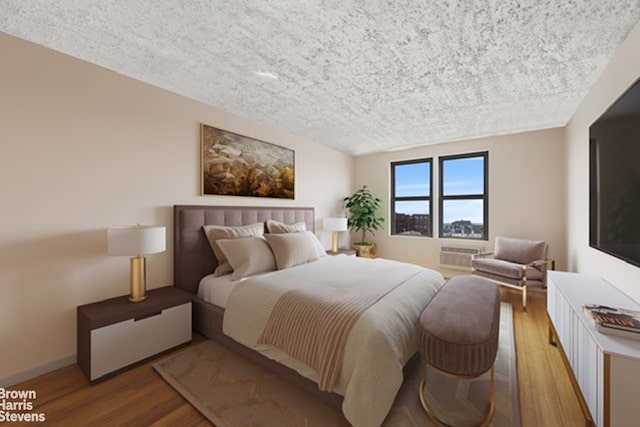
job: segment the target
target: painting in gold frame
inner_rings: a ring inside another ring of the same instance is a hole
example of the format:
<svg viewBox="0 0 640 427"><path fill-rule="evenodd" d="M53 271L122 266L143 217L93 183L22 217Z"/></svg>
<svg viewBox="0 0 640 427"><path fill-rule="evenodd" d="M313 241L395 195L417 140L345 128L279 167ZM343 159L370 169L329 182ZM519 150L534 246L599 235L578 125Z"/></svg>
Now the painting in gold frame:
<svg viewBox="0 0 640 427"><path fill-rule="evenodd" d="M222 195L294 199L295 177L295 155L293 150L207 125L201 123L201 189L203 195Z"/></svg>

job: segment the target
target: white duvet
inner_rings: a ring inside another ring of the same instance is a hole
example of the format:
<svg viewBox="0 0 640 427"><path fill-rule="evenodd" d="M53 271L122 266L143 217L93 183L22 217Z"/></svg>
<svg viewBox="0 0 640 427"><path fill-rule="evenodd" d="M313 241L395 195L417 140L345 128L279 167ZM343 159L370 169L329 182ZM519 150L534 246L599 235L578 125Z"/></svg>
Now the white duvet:
<svg viewBox="0 0 640 427"><path fill-rule="evenodd" d="M289 290L304 286L314 286L314 279L326 283L335 283L336 287L349 285L350 280L366 280L367 274L379 274L389 266L392 271L400 266L407 271L403 276L408 277L403 283L366 310L355 324L346 342L343 364L334 391L344 397L342 409L347 420L356 427L381 426L403 381L403 367L416 350L414 335L416 322L421 312L440 287L444 281L440 273L414 265L383 259L371 259L341 256L323 258L314 262L244 280L236 286L229 296L224 317L223 332L237 341L295 370L302 375L317 382L317 373L308 366L268 344L258 344L258 340L268 321L270 312L280 296Z"/></svg>

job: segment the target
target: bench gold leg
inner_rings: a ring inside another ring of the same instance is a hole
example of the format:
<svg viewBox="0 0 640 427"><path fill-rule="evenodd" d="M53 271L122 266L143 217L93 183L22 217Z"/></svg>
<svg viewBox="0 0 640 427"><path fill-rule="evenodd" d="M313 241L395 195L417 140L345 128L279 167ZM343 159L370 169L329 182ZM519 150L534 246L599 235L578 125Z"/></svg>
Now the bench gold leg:
<svg viewBox="0 0 640 427"><path fill-rule="evenodd" d="M427 406L426 401L424 397L424 389L427 379L428 366L425 362L423 369L422 377L419 388L419 397L421 405L423 409L428 417L437 427L445 426L447 425L439 421L434 415L433 416Z"/></svg>
<svg viewBox="0 0 640 427"><path fill-rule="evenodd" d="M424 396L424 388L426 384L427 378L428 364L425 363L419 388L419 397L422 408L430 420L438 427L449 427L449 425L438 419L429 409ZM492 364L490 376L490 403L488 412L481 425L483 427L487 426L492 419L495 408L495 395L494 372L494 366ZM459 379L464 379L467 377L461 376L444 374Z"/></svg>
<svg viewBox="0 0 640 427"><path fill-rule="evenodd" d="M483 427L488 425L492 418L495 408L495 392L494 371L494 364L491 369L490 377L490 405L488 413L485 419L482 424Z"/></svg>

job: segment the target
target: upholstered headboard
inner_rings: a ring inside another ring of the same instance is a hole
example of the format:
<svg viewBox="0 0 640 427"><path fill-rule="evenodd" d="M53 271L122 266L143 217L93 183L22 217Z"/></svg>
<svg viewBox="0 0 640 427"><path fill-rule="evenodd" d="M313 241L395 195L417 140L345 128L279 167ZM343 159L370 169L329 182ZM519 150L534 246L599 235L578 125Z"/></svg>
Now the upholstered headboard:
<svg viewBox="0 0 640 427"><path fill-rule="evenodd" d="M196 294L200 279L213 272L217 266L217 261L202 229L203 225L240 226L261 222L265 222L270 219L288 224L299 222L305 222L307 230L314 231L314 209L310 208L221 206L174 205L174 286Z"/></svg>

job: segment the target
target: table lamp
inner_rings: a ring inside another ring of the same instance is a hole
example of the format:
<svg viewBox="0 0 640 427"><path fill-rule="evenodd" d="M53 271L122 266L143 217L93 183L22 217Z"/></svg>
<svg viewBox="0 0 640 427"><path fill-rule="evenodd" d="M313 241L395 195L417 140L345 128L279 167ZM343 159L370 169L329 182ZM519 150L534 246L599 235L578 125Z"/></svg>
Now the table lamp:
<svg viewBox="0 0 640 427"><path fill-rule="evenodd" d="M157 226L141 225L140 224L133 226L117 226L108 228L107 232L108 250L108 255L121 256L131 256L130 263L130 292L129 301L134 302L139 302L146 299L146 258L141 255L163 252L166 248L166 228L162 226Z"/></svg>
<svg viewBox="0 0 640 427"><path fill-rule="evenodd" d="M347 218L323 218L323 229L327 231L332 231L332 252L337 253L338 249L339 233L347 230Z"/></svg>

